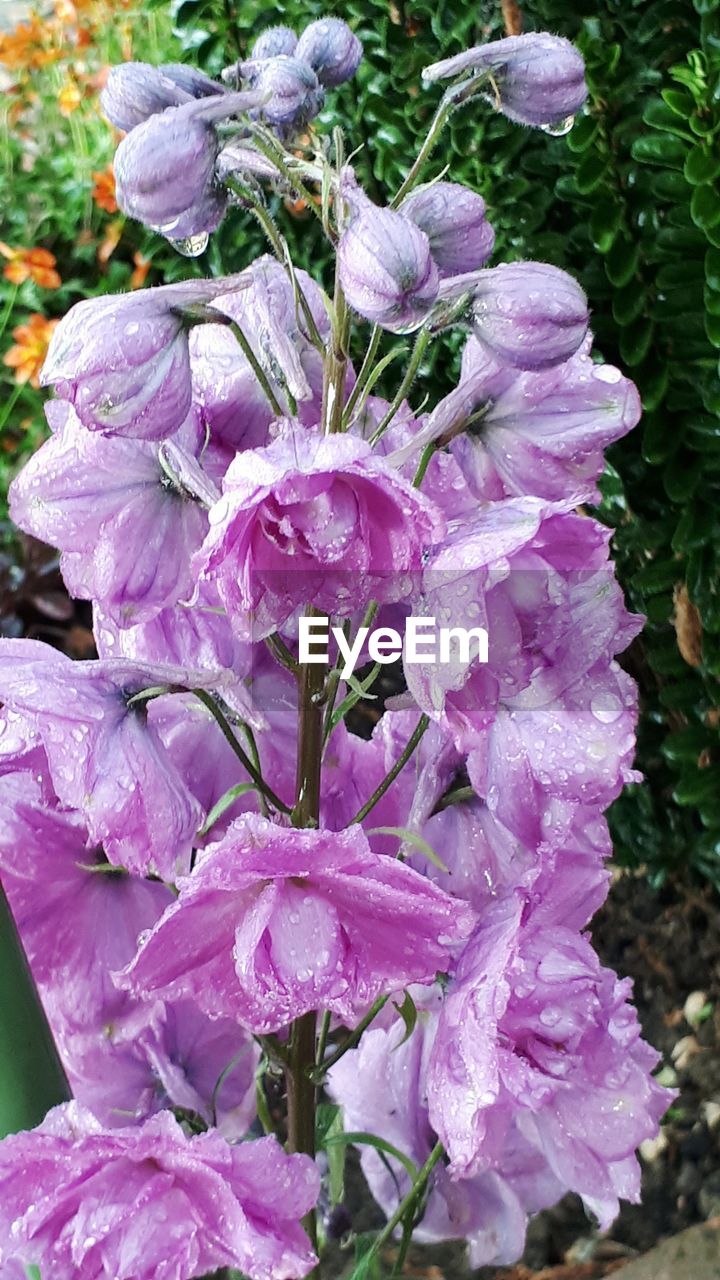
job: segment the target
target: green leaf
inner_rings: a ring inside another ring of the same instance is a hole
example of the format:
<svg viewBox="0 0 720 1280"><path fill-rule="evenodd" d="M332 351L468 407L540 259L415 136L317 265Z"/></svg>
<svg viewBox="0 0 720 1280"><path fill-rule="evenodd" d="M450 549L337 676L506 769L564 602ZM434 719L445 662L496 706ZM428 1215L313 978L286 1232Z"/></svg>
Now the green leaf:
<svg viewBox="0 0 720 1280"><path fill-rule="evenodd" d="M0 883L0 1044L0 1137L37 1126L51 1107L68 1100L70 1094L57 1052L4 891Z"/></svg>
<svg viewBox="0 0 720 1280"><path fill-rule="evenodd" d="M449 875L449 869L443 862L427 840L418 833L410 829L398 827L377 827L367 832L368 835L384 834L394 836L403 842L409 843L415 846L421 854L440 870Z"/></svg>
<svg viewBox="0 0 720 1280"><path fill-rule="evenodd" d="M705 330L708 338L714 347L720 348L720 315L708 312L705 316Z"/></svg>
<svg viewBox="0 0 720 1280"><path fill-rule="evenodd" d="M694 221L704 232L720 226L720 198L715 188L710 185L700 185L694 189L691 201L691 215Z"/></svg>
<svg viewBox="0 0 720 1280"><path fill-rule="evenodd" d="M619 347L621 356L625 364L632 368L641 363L647 354L653 337L654 326L651 320L640 318L623 329L620 335Z"/></svg>
<svg viewBox="0 0 720 1280"><path fill-rule="evenodd" d="M377 1135L363 1131L352 1131L334 1134L325 1138L325 1148L326 1152L332 1145L339 1145L343 1146L352 1145L369 1146L397 1160L407 1172L412 1182L416 1181L419 1171L417 1166L411 1158L387 1141Z"/></svg>
<svg viewBox="0 0 720 1280"><path fill-rule="evenodd" d="M654 99L649 102L643 113L643 122L648 125L658 130L670 133L686 139L692 143L692 136L674 111L662 100Z"/></svg>
<svg viewBox="0 0 720 1280"><path fill-rule="evenodd" d="M575 181L578 192L582 195L587 195L593 192L603 180L607 167L606 161L595 152L591 152L583 158L576 172Z"/></svg>
<svg viewBox="0 0 720 1280"><path fill-rule="evenodd" d="M683 90L665 89L661 91L661 96L664 101L676 115L686 119L693 114L694 108L694 101L690 94Z"/></svg>
<svg viewBox="0 0 720 1280"><path fill-rule="evenodd" d="M621 327L631 324L643 312L646 302L646 296L643 289L639 288L635 282L616 292L612 300L612 313L615 320Z"/></svg>
<svg viewBox="0 0 720 1280"><path fill-rule="evenodd" d="M720 250L712 248L707 251L705 258L705 273L708 286L715 291L720 292Z"/></svg>
<svg viewBox="0 0 720 1280"><path fill-rule="evenodd" d="M408 1040L415 1028L417 1021L417 1009L414 1001L408 990L405 990L402 1006L393 1001L393 1006L401 1017L405 1026L405 1033L403 1037L395 1047L398 1048Z"/></svg>
<svg viewBox="0 0 720 1280"><path fill-rule="evenodd" d="M693 185L700 185L713 182L720 173L720 155L717 151L699 144L695 144L686 158L683 171L687 181Z"/></svg>
<svg viewBox="0 0 720 1280"><path fill-rule="evenodd" d="M234 802L241 796L257 789L254 783L242 783L234 786L223 794L212 808L198 832L198 836L204 837L212 827Z"/></svg>
<svg viewBox="0 0 720 1280"><path fill-rule="evenodd" d="M344 1144L332 1140L343 1135L343 1116L341 1107L331 1103L319 1103L316 1112L316 1146L326 1152L328 1163L328 1187L331 1207L341 1203L344 1198L344 1179L345 1163Z"/></svg>
<svg viewBox="0 0 720 1280"><path fill-rule="evenodd" d="M637 272L640 253L639 244L624 237L618 237L615 241L605 260L605 271L610 283L620 288L628 284Z"/></svg>
<svg viewBox="0 0 720 1280"><path fill-rule="evenodd" d="M593 242L598 251L604 254L610 250L622 224L623 212L622 206L617 202L610 200L600 200L593 211L590 221L590 231Z"/></svg>
<svg viewBox="0 0 720 1280"><path fill-rule="evenodd" d="M566 144L573 153L582 153L592 144L598 132L600 122L597 116L585 115L577 120L567 137Z"/></svg>
<svg viewBox="0 0 720 1280"><path fill-rule="evenodd" d="M665 167L681 169L684 163L687 148L681 140L665 134L639 137L632 143L631 152L634 159L643 163L654 163Z"/></svg>

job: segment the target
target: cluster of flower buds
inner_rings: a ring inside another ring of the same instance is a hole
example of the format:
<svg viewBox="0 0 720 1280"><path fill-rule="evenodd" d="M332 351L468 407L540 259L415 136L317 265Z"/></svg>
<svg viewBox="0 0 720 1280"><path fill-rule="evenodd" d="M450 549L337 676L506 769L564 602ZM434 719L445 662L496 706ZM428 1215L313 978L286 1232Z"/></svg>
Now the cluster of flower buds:
<svg viewBox="0 0 720 1280"><path fill-rule="evenodd" d="M309 275L290 266L279 229L262 209L275 254L234 275L79 303L57 327L45 368L51 436L12 484L11 513L19 527L56 547L70 592L93 603L98 659L77 663L37 640L0 640L0 872L75 1097L35 1129L0 1142L0 1273L12 1280L30 1266L52 1280L187 1280L228 1267L256 1280L300 1280L317 1260L300 1223L335 1192L312 1162L315 1088L322 1083L348 1133L379 1135L360 1149L370 1191L394 1224L424 1240L465 1239L473 1267L519 1258L529 1216L573 1190L604 1226L640 1189L635 1147L654 1134L671 1095L652 1078L657 1056L641 1039L627 984L602 967L583 929L608 891L610 842L603 812L634 773L635 686L615 660L642 624L626 610L609 555L609 531L577 507L595 500L605 447L635 426L641 409L633 383L593 357L586 298L573 278L543 262L488 265L494 237L480 196L446 179L418 185L419 163L388 207L373 205L348 167L317 149L324 199L320 220L336 253L334 304ZM105 111L128 132L116 160L122 202L165 234L192 235L217 224L226 200L217 178L222 123L238 123L233 153L297 174L282 136L357 68L359 45L344 23L324 18L296 36L281 26L261 34L231 89L181 67L119 69L105 89ZM428 73L490 79L503 109L518 119L549 125L583 101L579 55L554 36L525 36L470 51ZM436 404L414 410L407 398L428 341L451 324L465 335L458 385ZM395 659L396 686L367 739L346 722L385 661ZM375 392L395 353L376 359L382 330L418 337L391 403ZM272 1135L267 1076L286 1076L289 1156ZM450 639L444 660L415 641L429 618ZM252 152L258 117L274 125L277 151ZM326 624L324 649L308 662L302 646ZM377 325L355 369L364 319ZM350 674L349 660L374 663L366 680ZM392 637L408 622L401 656Z"/></svg>

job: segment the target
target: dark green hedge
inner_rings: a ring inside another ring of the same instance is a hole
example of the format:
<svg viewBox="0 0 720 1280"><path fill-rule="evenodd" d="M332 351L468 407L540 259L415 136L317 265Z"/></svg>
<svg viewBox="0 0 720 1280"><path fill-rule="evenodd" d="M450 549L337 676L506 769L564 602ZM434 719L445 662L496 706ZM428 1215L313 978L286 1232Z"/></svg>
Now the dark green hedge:
<svg viewBox="0 0 720 1280"><path fill-rule="evenodd" d="M691 865L720 884L720 591L719 587L720 483L720 5L717 0L565 0L520 0L525 29L548 29L576 39L586 58L591 95L588 111L563 140L516 127L471 105L457 114L436 156L435 172L449 163L452 177L484 192L498 236L499 257L536 256L566 267L580 278L591 300L597 349L632 373L643 395L643 426L610 452L600 516L614 527L617 562L631 605L648 614L648 626L626 660L640 684L642 708L639 761L649 785L630 789L613 808L614 833L619 857L658 878L675 865ZM389 0L282 0L272 5L249 0L184 0L175 6L175 21L187 47L209 70L218 70L234 49L243 51L261 27L282 20L298 29L321 12L334 12L352 24L365 44L366 59L356 81L335 96L333 107L349 124L350 146L364 145L355 163L372 191L377 182L396 187L440 94L420 87L420 69L433 60L503 31L499 5L468 0L404 4ZM229 221L212 252L233 266L259 247L244 221ZM322 253L313 224L286 221L300 260L316 266ZM440 389L453 371L439 365L424 371Z"/></svg>

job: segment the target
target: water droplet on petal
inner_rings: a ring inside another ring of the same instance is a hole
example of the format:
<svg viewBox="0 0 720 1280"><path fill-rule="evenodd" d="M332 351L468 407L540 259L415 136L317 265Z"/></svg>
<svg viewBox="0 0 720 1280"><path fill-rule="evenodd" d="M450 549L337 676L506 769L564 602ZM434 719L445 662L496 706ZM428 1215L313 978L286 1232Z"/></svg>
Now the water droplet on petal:
<svg viewBox="0 0 720 1280"><path fill-rule="evenodd" d="M169 237L169 243L183 256L192 258L200 256L206 250L209 240L209 235L206 231L198 234L180 239L175 240Z"/></svg>
<svg viewBox="0 0 720 1280"><path fill-rule="evenodd" d="M569 133L573 126L575 117L571 115L561 120L553 123L541 125L540 128L543 132L553 137L561 137Z"/></svg>

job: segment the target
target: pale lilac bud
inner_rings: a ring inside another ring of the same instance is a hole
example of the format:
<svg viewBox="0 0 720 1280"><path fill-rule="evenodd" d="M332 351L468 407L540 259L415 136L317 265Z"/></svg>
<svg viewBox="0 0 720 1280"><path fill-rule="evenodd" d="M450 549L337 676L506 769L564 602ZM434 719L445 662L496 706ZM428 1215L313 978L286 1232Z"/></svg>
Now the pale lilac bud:
<svg viewBox="0 0 720 1280"><path fill-rule="evenodd" d="M254 93L230 93L168 109L137 126L119 145L114 164L118 203L124 212L169 237L178 240L214 230L222 220L227 202L226 192L215 182L215 166L220 144L214 127L219 121L247 110L258 103L258 94Z"/></svg>
<svg viewBox="0 0 720 1280"><path fill-rule="evenodd" d="M398 212L373 206L363 209L340 238L337 257L341 285L350 306L367 319L393 332L411 332L423 323L437 298L439 283L438 271L431 254L429 240L425 233Z"/></svg>
<svg viewBox="0 0 720 1280"><path fill-rule="evenodd" d="M272 125L282 127L302 124L313 118L322 107L324 96L320 83L313 69L304 61L294 56L279 55L239 65L240 74L264 100L257 113Z"/></svg>
<svg viewBox="0 0 720 1280"><path fill-rule="evenodd" d="M474 273L472 309L474 330L478 338L506 363L521 369L543 369L565 362L578 350L587 332L589 317L587 299L579 284L567 273L549 264L529 261L506 264Z"/></svg>
<svg viewBox="0 0 720 1280"><path fill-rule="evenodd" d="M245 285L238 276L219 280L195 280L125 295L108 295L78 302L61 321L54 334L41 375L43 385L53 384L59 397L71 402L85 427L147 440L162 439L177 429L188 414L192 397L186 309L210 302L217 295Z"/></svg>
<svg viewBox="0 0 720 1280"><path fill-rule="evenodd" d="M302 33L297 45L296 56L306 61L316 72L321 84L329 88L338 86L354 76L362 57L362 44L344 21L334 17L324 17L308 25Z"/></svg>
<svg viewBox="0 0 720 1280"><path fill-rule="evenodd" d="M486 218L485 203L481 196L460 184L441 181L419 187L406 197L399 210L427 235L433 259L441 276L452 276L482 267L492 251L495 233Z"/></svg>
<svg viewBox="0 0 720 1280"><path fill-rule="evenodd" d="M259 59L273 58L279 55L292 56L295 52L298 41L296 34L291 28L283 25L276 25L265 30L257 39L252 47L252 59Z"/></svg>
<svg viewBox="0 0 720 1280"><path fill-rule="evenodd" d="M224 93L223 87L200 72L180 64L169 64L157 67L144 63L131 61L112 68L100 98L103 111L112 124L127 133L155 114L195 99Z"/></svg>
<svg viewBox="0 0 720 1280"><path fill-rule="evenodd" d="M431 65L422 72L426 81L453 78L462 74L476 75L484 72L492 74L493 85L487 96L502 113L515 121L537 127L560 126L577 112L587 98L587 87L584 78L584 63L581 55L571 42L564 38L541 32L508 37L488 44L472 48L456 56Z"/></svg>

